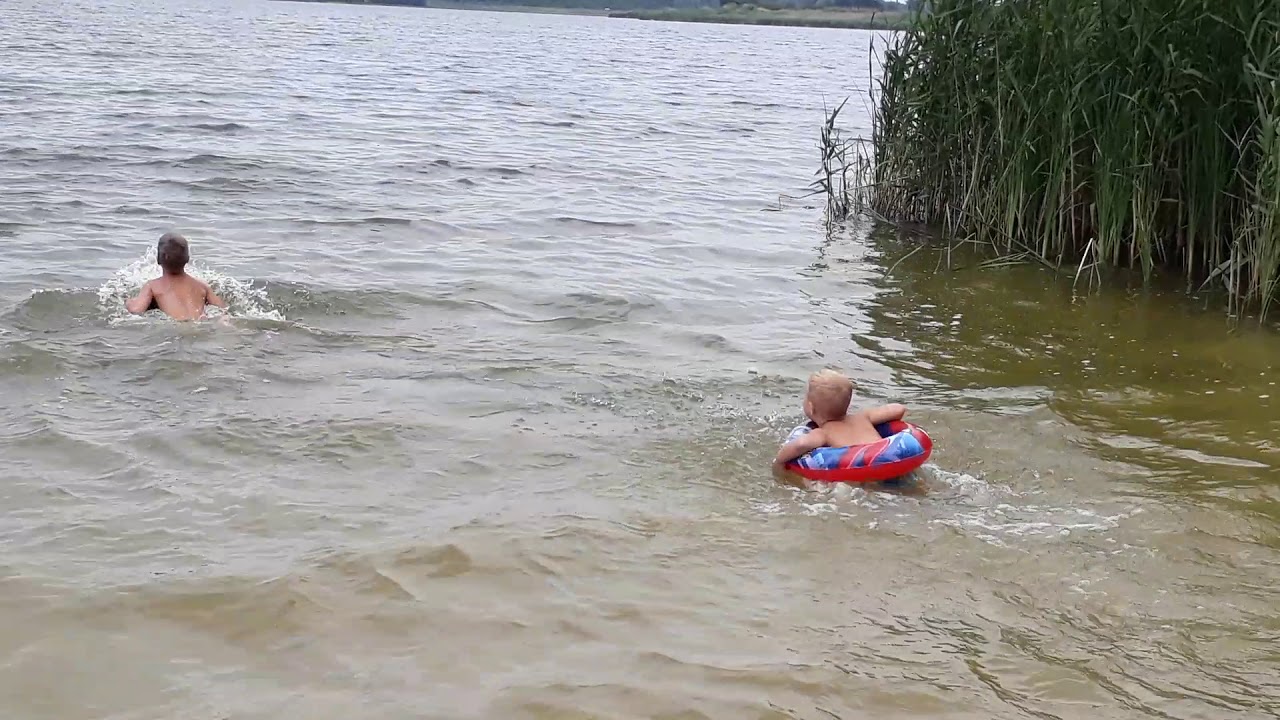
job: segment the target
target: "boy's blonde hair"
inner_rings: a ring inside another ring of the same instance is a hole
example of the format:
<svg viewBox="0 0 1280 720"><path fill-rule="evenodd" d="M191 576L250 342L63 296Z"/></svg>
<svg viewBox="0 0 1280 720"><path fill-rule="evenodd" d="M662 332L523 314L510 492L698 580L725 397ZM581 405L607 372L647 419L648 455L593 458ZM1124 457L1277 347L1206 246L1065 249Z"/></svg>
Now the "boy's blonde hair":
<svg viewBox="0 0 1280 720"><path fill-rule="evenodd" d="M839 419L846 415L852 399L853 384L851 380L840 372L828 368L810 375L807 396L812 405L814 413L828 419Z"/></svg>

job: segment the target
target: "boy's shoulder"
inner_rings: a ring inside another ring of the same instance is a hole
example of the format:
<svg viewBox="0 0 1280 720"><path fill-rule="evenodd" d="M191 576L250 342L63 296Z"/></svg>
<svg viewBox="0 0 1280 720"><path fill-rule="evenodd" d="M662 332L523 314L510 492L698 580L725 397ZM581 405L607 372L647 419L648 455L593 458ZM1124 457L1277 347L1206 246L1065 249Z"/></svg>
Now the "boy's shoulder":
<svg viewBox="0 0 1280 720"><path fill-rule="evenodd" d="M855 410L851 409L844 417L834 422L840 427L847 428L856 428L870 422L871 418L868 410L864 409Z"/></svg>
<svg viewBox="0 0 1280 720"><path fill-rule="evenodd" d="M184 273L172 277L172 281L183 286L199 288L207 288L208 286L205 282L194 276L184 272Z"/></svg>

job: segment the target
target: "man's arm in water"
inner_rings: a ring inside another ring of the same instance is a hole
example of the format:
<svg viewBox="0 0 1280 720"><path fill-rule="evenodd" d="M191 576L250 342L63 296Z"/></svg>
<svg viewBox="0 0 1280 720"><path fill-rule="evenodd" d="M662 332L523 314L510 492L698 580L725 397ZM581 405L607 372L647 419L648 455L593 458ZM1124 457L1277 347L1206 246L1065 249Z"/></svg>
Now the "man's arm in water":
<svg viewBox="0 0 1280 720"><path fill-rule="evenodd" d="M815 449L826 445L826 437L821 428L817 428L783 445L779 450L772 465L776 469L780 469L788 462L802 456Z"/></svg>
<svg viewBox="0 0 1280 720"><path fill-rule="evenodd" d="M901 404L890 404L873 408L866 411L867 416L873 426L887 422L901 420L907 412L907 408Z"/></svg>
<svg viewBox="0 0 1280 720"><path fill-rule="evenodd" d="M153 295L151 283L147 282L137 296L126 301L126 310L133 314L142 314L148 311L153 300Z"/></svg>
<svg viewBox="0 0 1280 720"><path fill-rule="evenodd" d="M206 303L210 305L224 309L228 306L226 303L221 297L217 295L209 285L205 282Z"/></svg>

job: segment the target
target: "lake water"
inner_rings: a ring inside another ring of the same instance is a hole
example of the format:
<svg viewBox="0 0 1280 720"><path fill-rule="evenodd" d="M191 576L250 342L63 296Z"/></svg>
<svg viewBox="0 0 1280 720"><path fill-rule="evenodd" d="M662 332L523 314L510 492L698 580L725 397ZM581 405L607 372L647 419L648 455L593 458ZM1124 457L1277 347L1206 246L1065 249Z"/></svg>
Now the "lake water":
<svg viewBox="0 0 1280 720"><path fill-rule="evenodd" d="M243 1L5 0L0 15L0 713L16 720L695 718L1272 718L1280 711L1280 397L1277 334L1167 293L1134 290L1121 278L1094 294L1036 267L989 268L860 221L827 235L819 198L801 198L814 173L823 108L853 94L845 122L864 133L871 34L849 31L666 24L587 18ZM797 421L805 375L829 363L855 376L858 402L904 401L938 445L932 460L906 488L800 488L775 481L767 467L778 442ZM165 230L189 235L197 270L232 300L232 326L125 317L121 301L155 271L148 254Z"/></svg>

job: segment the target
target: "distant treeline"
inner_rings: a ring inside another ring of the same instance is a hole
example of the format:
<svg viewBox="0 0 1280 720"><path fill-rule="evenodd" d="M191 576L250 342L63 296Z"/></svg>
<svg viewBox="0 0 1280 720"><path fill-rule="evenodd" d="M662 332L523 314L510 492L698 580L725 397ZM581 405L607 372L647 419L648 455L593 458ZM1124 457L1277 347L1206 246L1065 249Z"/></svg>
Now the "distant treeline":
<svg viewBox="0 0 1280 720"><path fill-rule="evenodd" d="M448 0L439 4L455 5L544 7L551 8L577 8L595 10L658 9L693 9L716 8L724 6L750 5L766 9L827 8L885 9L905 9L904 5L883 0L772 0L748 1L739 3L732 0ZM397 4L432 6L432 0L389 0Z"/></svg>
<svg viewBox="0 0 1280 720"><path fill-rule="evenodd" d="M602 11L612 9L648 9L678 7L716 7L720 3L707 0L450 0L451 4L459 6L474 5L478 7L488 6L492 7L505 6L540 8L567 8ZM427 6L431 7L431 1L427 0Z"/></svg>
<svg viewBox="0 0 1280 720"><path fill-rule="evenodd" d="M847 9L901 11L915 4L915 0L905 4L883 0L768 0L736 2L732 0L302 0L308 1L424 7L458 7L473 6L479 9L486 7L495 8L507 7L580 9L601 11L610 10L706 9L747 7L771 10L835 8Z"/></svg>
<svg viewBox="0 0 1280 720"><path fill-rule="evenodd" d="M760 8L775 10L787 9L840 8L874 10L905 10L907 5L882 0L742 0L718 0L704 5L711 6L753 5ZM677 6L671 3L667 4Z"/></svg>

